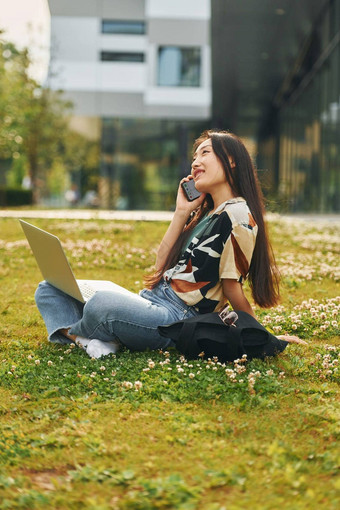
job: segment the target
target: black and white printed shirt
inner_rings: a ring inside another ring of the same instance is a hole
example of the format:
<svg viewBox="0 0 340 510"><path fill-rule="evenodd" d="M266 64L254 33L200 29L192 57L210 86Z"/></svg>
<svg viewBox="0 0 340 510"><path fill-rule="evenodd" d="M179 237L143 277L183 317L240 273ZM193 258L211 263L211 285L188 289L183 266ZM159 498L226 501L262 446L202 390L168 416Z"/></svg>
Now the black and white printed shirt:
<svg viewBox="0 0 340 510"><path fill-rule="evenodd" d="M175 293L189 306L195 306L200 313L206 313L218 310L225 304L226 300L223 293L222 279L234 279L241 282L247 278L250 264L255 245L258 228L246 203L242 196L227 201L222 204L212 213L203 230L199 232L198 236L194 236L175 267L168 270L164 273L164 279L169 282Z"/></svg>

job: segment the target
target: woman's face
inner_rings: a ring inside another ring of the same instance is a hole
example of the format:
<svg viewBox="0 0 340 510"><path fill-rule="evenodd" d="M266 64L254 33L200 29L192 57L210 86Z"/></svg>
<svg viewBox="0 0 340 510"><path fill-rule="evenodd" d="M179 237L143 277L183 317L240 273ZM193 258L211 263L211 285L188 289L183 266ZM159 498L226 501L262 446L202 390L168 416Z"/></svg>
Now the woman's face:
<svg viewBox="0 0 340 510"><path fill-rule="evenodd" d="M192 163L192 169L191 173L194 179L197 190L201 192L209 193L214 195L214 192L218 191L219 187L227 185L227 181L223 166L221 162L214 153L211 139L207 139L199 145L194 155ZM233 167L232 161L231 163Z"/></svg>

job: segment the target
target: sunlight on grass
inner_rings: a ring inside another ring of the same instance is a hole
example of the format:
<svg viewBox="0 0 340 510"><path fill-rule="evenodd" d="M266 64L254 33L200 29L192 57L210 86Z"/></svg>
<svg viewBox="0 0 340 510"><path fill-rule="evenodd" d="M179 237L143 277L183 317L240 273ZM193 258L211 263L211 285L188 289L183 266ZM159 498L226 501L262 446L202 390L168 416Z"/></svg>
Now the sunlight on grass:
<svg viewBox="0 0 340 510"><path fill-rule="evenodd" d="M41 275L16 220L1 219L0 242L0 425L0 509L142 509L277 509L338 508L340 503L338 429L339 335L339 244L340 230L338 226L289 220L272 215L269 222L274 248L282 277L282 303L276 308L256 311L259 318L272 332L297 334L308 342L308 346L290 345L278 358L221 364L218 359L185 360L177 351L132 353L126 351L98 360L91 360L80 348L49 344L33 296ZM60 236L77 278L109 279L136 292L142 288L143 274L152 267L158 242L167 227L166 223L63 220L38 219L31 222Z"/></svg>

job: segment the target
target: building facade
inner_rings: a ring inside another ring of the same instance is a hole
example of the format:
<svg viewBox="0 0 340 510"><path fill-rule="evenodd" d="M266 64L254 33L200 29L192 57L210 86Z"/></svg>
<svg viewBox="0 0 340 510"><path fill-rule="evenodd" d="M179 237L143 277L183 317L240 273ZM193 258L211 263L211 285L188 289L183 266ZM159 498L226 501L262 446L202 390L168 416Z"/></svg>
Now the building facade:
<svg viewBox="0 0 340 510"><path fill-rule="evenodd" d="M268 199L268 206L277 211L292 212L335 212L340 210L340 0L302 0L296 1L274 0L212 0L212 51L213 93L212 118L213 125L229 129L244 137L250 137L256 146L256 161L258 172Z"/></svg>
<svg viewBox="0 0 340 510"><path fill-rule="evenodd" d="M101 206L106 207L136 209L169 209L173 208L178 180L190 170L190 148L193 140L204 128L214 127L231 130L248 141L271 209L282 211L329 212L340 210L340 0L301 0L297 2L281 0L99 0L49 0L51 15L52 51L52 87L63 89L75 106L72 124L79 131L101 142L100 188Z"/></svg>
<svg viewBox="0 0 340 510"><path fill-rule="evenodd" d="M150 208L157 209L171 208L174 204L174 193L178 179L189 172L189 149L193 140L206 125L211 113L210 4L210 0L105 0L48 0L51 14L51 87L64 90L66 97L74 103L73 127L90 138L100 140L101 147L100 189L101 205L105 207L136 209Z"/></svg>
<svg viewBox="0 0 340 510"><path fill-rule="evenodd" d="M325 3L320 10L318 18L313 25L310 35L298 56L296 67L278 91L274 99L274 106L277 112L276 118L278 135L275 158L278 170L276 174L275 186L279 198L285 210L328 213L340 211L340 0L332 0Z"/></svg>

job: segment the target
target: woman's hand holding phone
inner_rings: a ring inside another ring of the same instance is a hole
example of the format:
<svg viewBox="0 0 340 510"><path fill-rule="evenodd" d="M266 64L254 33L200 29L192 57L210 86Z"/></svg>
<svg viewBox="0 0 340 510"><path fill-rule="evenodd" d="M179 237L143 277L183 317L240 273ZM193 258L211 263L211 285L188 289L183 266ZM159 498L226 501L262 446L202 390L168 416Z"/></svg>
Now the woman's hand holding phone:
<svg viewBox="0 0 340 510"><path fill-rule="evenodd" d="M200 192L196 189L194 180L190 178L190 180L186 182L182 182L181 185L184 191L188 201L193 201L201 196L201 192Z"/></svg>
<svg viewBox="0 0 340 510"><path fill-rule="evenodd" d="M205 197L205 193L198 192L195 187L194 182L192 175L188 175L188 176L182 179L179 186L177 196L176 206L176 210L184 211L188 216L194 210L201 205Z"/></svg>

